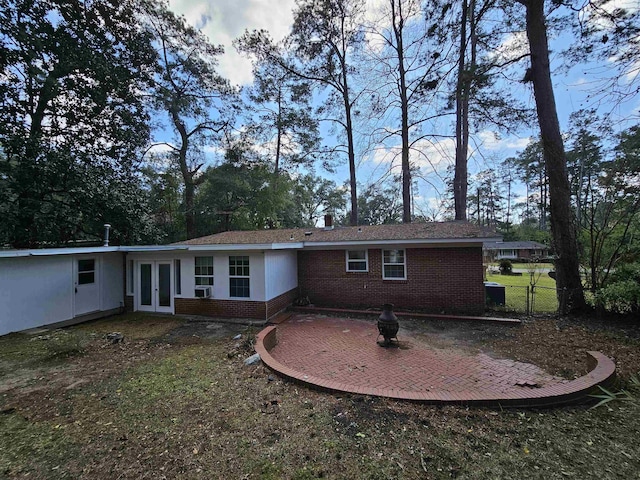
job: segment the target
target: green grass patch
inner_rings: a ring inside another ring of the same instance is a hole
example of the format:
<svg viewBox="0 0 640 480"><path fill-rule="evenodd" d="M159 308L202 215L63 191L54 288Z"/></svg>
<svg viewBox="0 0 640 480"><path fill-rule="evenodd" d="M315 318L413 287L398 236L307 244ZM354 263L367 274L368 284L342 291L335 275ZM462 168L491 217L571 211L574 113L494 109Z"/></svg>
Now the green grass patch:
<svg viewBox="0 0 640 480"><path fill-rule="evenodd" d="M154 315L143 312L131 312L121 315L119 315L84 323L71 328L74 330L99 333L104 334L115 332L121 332L125 337L125 339L136 340L155 338L163 335L183 324L186 320L179 317Z"/></svg>
<svg viewBox="0 0 640 480"><path fill-rule="evenodd" d="M534 295L531 297L531 279L528 273L525 273L521 276L513 276L487 273L487 281L495 282L505 285L505 299L506 303L505 310L510 311L525 312L527 308L527 287L529 287L529 307L533 313L551 313L556 312L558 308L558 304L555 287L555 281L545 273L540 274L536 273L534 279L536 283L533 291Z"/></svg>
<svg viewBox="0 0 640 480"><path fill-rule="evenodd" d="M0 478L22 476L31 476L39 478L58 478L65 465L77 453L78 449L72 440L66 435L64 425L48 422L36 422L27 420L19 414L0 414Z"/></svg>
<svg viewBox="0 0 640 480"><path fill-rule="evenodd" d="M6 375L16 370L24 368L32 368L56 365L71 357L81 355L91 340L91 336L84 332L75 332L67 330L55 330L39 335L30 335L19 333L14 333L0 337L0 376Z"/></svg>

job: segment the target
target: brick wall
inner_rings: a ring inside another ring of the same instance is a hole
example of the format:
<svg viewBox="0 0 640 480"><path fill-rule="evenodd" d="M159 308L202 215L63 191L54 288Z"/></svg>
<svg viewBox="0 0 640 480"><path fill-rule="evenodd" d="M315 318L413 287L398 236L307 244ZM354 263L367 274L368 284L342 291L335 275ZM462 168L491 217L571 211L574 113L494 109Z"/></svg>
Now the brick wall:
<svg viewBox="0 0 640 480"><path fill-rule="evenodd" d="M246 318L262 319L266 319L266 302L254 301L244 301L194 298L175 298L175 314L205 315L203 316L219 317Z"/></svg>
<svg viewBox="0 0 640 480"><path fill-rule="evenodd" d="M134 297L129 295L125 295L124 300L125 311L130 312L134 311Z"/></svg>
<svg viewBox="0 0 640 480"><path fill-rule="evenodd" d="M267 319L272 317L292 304L294 300L298 297L298 287L291 290L272 299L267 302Z"/></svg>
<svg viewBox="0 0 640 480"><path fill-rule="evenodd" d="M482 247L463 247L457 248L405 249L407 280L382 280L382 249L368 249L369 271L361 273L346 272L345 250L305 251L298 252L298 274L300 295L309 297L310 301L319 306L354 307L377 307L385 303L393 303L397 309L417 309L432 312L454 312L479 313L484 310L485 297L483 281Z"/></svg>
<svg viewBox="0 0 640 480"><path fill-rule="evenodd" d="M175 313L180 314L201 315L215 317L250 318L264 320L271 317L292 304L294 299L298 296L298 288L289 291L267 302L211 299L187 298L174 298L175 304Z"/></svg>

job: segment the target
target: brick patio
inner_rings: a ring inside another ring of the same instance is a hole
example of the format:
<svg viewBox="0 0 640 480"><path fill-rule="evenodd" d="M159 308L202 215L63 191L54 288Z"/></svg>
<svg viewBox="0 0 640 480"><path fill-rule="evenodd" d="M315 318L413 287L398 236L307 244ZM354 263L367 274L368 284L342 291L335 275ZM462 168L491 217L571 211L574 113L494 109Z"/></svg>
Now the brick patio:
<svg viewBox="0 0 640 480"><path fill-rule="evenodd" d="M277 326L268 327L259 334L256 349L267 366L284 376L323 389L433 403L455 403L510 406L546 406L581 401L599 384L611 381L616 371L612 361L598 352L589 352L592 371L583 377L571 381L550 375L535 365L504 359L497 359L483 353L475 354L452 348L435 348L401 333L399 348L383 348L375 344L378 334L375 322L363 320L334 318L308 314L296 314Z"/></svg>

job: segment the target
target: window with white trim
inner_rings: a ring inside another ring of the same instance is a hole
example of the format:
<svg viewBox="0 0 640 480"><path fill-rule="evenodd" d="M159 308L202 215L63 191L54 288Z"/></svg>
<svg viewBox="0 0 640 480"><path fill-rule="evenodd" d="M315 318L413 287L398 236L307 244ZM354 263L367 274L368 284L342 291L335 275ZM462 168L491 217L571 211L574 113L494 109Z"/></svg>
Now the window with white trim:
<svg viewBox="0 0 640 480"><path fill-rule="evenodd" d="M204 285L214 285L213 256L204 256L202 257L195 257L195 286Z"/></svg>
<svg viewBox="0 0 640 480"><path fill-rule="evenodd" d="M368 272L368 252L365 248L365 250L346 250L346 272Z"/></svg>
<svg viewBox="0 0 640 480"><path fill-rule="evenodd" d="M383 256L383 279L400 280L406 279L406 258L404 249L398 249L396 250L383 250L382 254Z"/></svg>
<svg viewBox="0 0 640 480"><path fill-rule="evenodd" d="M250 298L250 277L249 256L229 256L229 266L230 288L230 297Z"/></svg>

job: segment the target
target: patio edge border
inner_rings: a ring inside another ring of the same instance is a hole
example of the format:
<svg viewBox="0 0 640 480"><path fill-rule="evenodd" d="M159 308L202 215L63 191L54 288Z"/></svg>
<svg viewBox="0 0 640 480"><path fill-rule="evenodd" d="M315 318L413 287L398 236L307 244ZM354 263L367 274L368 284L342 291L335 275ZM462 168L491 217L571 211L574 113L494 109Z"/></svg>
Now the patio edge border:
<svg viewBox="0 0 640 480"><path fill-rule="evenodd" d="M597 351L587 351L587 363L590 371L585 375L565 383L560 383L540 388L523 391L521 396L509 396L481 397L473 394L465 395L459 393L439 392L402 391L363 387L358 387L302 373L277 361L269 352L278 344L276 326L268 326L257 334L255 349L266 366L278 374L290 380L327 391L383 397L435 405L456 404L479 406L522 407L532 408L557 406L584 403L589 400L589 395L597 391L599 385L609 386L615 379L615 363L608 357Z"/></svg>

